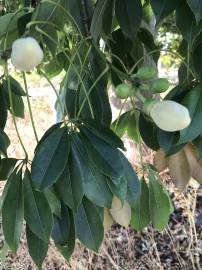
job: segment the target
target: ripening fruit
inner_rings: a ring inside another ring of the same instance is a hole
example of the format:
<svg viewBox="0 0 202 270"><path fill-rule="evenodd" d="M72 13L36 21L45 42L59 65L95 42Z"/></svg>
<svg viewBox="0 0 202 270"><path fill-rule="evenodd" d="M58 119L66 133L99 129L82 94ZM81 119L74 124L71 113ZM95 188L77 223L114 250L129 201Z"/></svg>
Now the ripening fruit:
<svg viewBox="0 0 202 270"><path fill-rule="evenodd" d="M133 94L133 89L132 85L128 84L124 83L126 84L122 83L124 84L119 84L115 89L116 96L121 99L125 99L129 97Z"/></svg>
<svg viewBox="0 0 202 270"><path fill-rule="evenodd" d="M44 55L42 50L38 42L34 38L30 37L25 37L27 38L20 38L14 41L13 46L12 44L11 60L16 69L23 71L30 71L32 70L42 62Z"/></svg>
<svg viewBox="0 0 202 270"><path fill-rule="evenodd" d="M139 68L138 72L137 73L137 77L138 77L143 80L149 80L155 78L157 74L157 70L153 67L145 66L147 67L143 67Z"/></svg>
<svg viewBox="0 0 202 270"><path fill-rule="evenodd" d="M165 131L172 132L182 130L187 127L190 123L191 121L188 109L182 105L176 102L169 100L165 100L161 102L155 102L151 108L149 112L150 115L153 120L157 126L161 129Z"/></svg>
<svg viewBox="0 0 202 270"><path fill-rule="evenodd" d="M169 86L169 81L167 79L163 78L158 78L160 79L156 79L152 84L151 87L151 91L155 93L162 93L168 90L168 89L170 85Z"/></svg>
<svg viewBox="0 0 202 270"><path fill-rule="evenodd" d="M112 201L112 205L110 211L111 214L114 220L122 226L124 226L126 229L129 225L131 220L131 208L129 204L125 201L123 207L121 201L115 196L114 196Z"/></svg>

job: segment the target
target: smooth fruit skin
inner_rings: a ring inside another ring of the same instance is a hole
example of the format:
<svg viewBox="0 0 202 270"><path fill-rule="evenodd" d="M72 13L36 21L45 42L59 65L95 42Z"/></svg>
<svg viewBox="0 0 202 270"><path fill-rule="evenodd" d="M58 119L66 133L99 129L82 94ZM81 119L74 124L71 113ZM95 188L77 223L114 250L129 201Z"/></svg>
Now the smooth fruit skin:
<svg viewBox="0 0 202 270"><path fill-rule="evenodd" d="M143 67L139 68L138 72L137 73L137 77L138 77L143 80L149 80L155 78L157 74L157 70L155 68L151 67L147 66L149 67L145 66L147 67Z"/></svg>
<svg viewBox="0 0 202 270"><path fill-rule="evenodd" d="M191 121L188 109L184 106L176 102L169 100L165 100L161 102L160 101L155 103L154 104L151 108L149 113L151 117L157 126L161 129L165 131L172 132L182 130L187 127L190 123Z"/></svg>
<svg viewBox="0 0 202 270"><path fill-rule="evenodd" d="M133 90L132 85L126 84L121 84L117 86L115 90L116 96L121 99L125 99L129 97L133 94Z"/></svg>
<svg viewBox="0 0 202 270"><path fill-rule="evenodd" d="M42 50L38 42L34 38L30 37L25 37L27 38L20 38L14 41L12 48L11 57L11 61L15 68L21 71L30 71L32 70L42 62L44 55Z"/></svg>
<svg viewBox="0 0 202 270"><path fill-rule="evenodd" d="M160 78L156 80L152 83L151 87L151 91L155 93L162 93L168 90L168 89L170 85L168 80L164 78Z"/></svg>

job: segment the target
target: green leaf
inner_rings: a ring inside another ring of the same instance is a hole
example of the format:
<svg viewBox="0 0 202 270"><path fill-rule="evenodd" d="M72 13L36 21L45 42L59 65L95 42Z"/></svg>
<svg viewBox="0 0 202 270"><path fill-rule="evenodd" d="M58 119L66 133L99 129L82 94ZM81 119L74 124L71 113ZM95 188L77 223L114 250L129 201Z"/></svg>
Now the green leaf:
<svg viewBox="0 0 202 270"><path fill-rule="evenodd" d="M144 179L141 179L140 184L140 193L137 199L132 208L131 224L133 228L139 231L143 230L150 222L151 221L150 217L149 206L149 190L147 185Z"/></svg>
<svg viewBox="0 0 202 270"><path fill-rule="evenodd" d="M39 146L33 160L31 173L34 186L39 190L43 190L51 186L56 182L63 172L68 160L70 144L67 130L64 126L63 128L58 128L51 133Z"/></svg>
<svg viewBox="0 0 202 270"><path fill-rule="evenodd" d="M157 129L156 125L152 122L150 118L145 115L141 113L139 119L139 131L142 138L146 145L150 148L156 151L159 149L159 146L157 138Z"/></svg>
<svg viewBox="0 0 202 270"><path fill-rule="evenodd" d="M1 159L0 164L0 180L4 180L8 179L9 176L11 172L15 166L18 160L13 158L3 158L5 159Z"/></svg>
<svg viewBox="0 0 202 270"><path fill-rule="evenodd" d="M112 194L107 184L106 177L98 171L96 167L89 161L87 165L87 174L84 180L84 191L87 198L92 202L97 205L102 207L106 207L110 208L112 200Z"/></svg>
<svg viewBox="0 0 202 270"><path fill-rule="evenodd" d="M0 153L2 152L4 155L5 157L7 154L7 148L9 147L10 143L10 141L6 133L0 129Z"/></svg>
<svg viewBox="0 0 202 270"><path fill-rule="evenodd" d="M12 93L18 96L26 96L26 94L19 82L13 78L14 77L9 76L10 84ZM6 79L3 83L4 90L5 88L8 94L8 88L7 81Z"/></svg>
<svg viewBox="0 0 202 270"><path fill-rule="evenodd" d="M169 220L171 207L170 209L170 201L167 192L165 192L163 187L157 179L157 178L154 171L150 170L149 173L149 205L150 215L152 222L154 226L158 231L162 231L166 226Z"/></svg>
<svg viewBox="0 0 202 270"><path fill-rule="evenodd" d="M30 230L28 226L26 226L26 235L29 252L29 253L37 267L40 269L41 269L42 264L47 254L48 248L48 243L43 241L39 238Z"/></svg>
<svg viewBox="0 0 202 270"><path fill-rule="evenodd" d="M199 22L202 18L202 2L199 0L187 0L187 2L191 9L196 19L196 22L199 23Z"/></svg>
<svg viewBox="0 0 202 270"><path fill-rule="evenodd" d="M22 182L22 170L17 171L19 172L14 171L12 175L9 178L9 183L5 198L3 203L2 210L2 222L3 230L6 242L15 254L19 245L22 228L23 223L24 209L23 201Z"/></svg>
<svg viewBox="0 0 202 270"><path fill-rule="evenodd" d="M7 119L8 114L7 111L8 107L7 100L5 96L4 92L2 88L2 85L0 85L0 128L3 130L5 127Z"/></svg>
<svg viewBox="0 0 202 270"><path fill-rule="evenodd" d="M156 50L160 50L160 47L155 44L154 37L150 31L145 28L141 27L138 32L137 34L139 39L141 40L144 45L145 48L148 53L152 52ZM157 63L158 60L160 55L160 52L155 52L157 53L152 53L151 55L155 62Z"/></svg>
<svg viewBox="0 0 202 270"><path fill-rule="evenodd" d="M72 135L72 141L69 159L68 163L65 168L61 176L57 182L56 184L56 188L58 193L60 197L66 205L74 211L77 211L78 207L80 204L82 200L84 193L84 189L83 187L85 175L84 172L85 167L84 166L84 161L78 149L79 145L78 146L73 138L74 135Z"/></svg>
<svg viewBox="0 0 202 270"><path fill-rule="evenodd" d="M126 112L120 116L112 123L111 127L114 132L121 138L125 133L128 127L128 123L130 118L130 111Z"/></svg>
<svg viewBox="0 0 202 270"><path fill-rule="evenodd" d="M107 182L112 193L113 194L117 196L120 200L122 203L123 204L126 199L127 189L127 181L126 177L122 176L121 178L117 179L110 178L106 179L108 180Z"/></svg>
<svg viewBox="0 0 202 270"><path fill-rule="evenodd" d="M85 126L84 128L86 128L96 136L107 143L116 148L120 148L123 150L125 149L122 140L111 130L103 125L99 121L91 119L82 119L82 123L83 122Z"/></svg>
<svg viewBox="0 0 202 270"><path fill-rule="evenodd" d="M181 1L181 3L177 9L176 10L176 24L180 31L184 39L191 45L193 44L193 42L199 34L201 31L202 26L202 22L200 22L197 26L196 21L194 15L190 9L189 6L186 1ZM186 18L186 20L183 19Z"/></svg>
<svg viewBox="0 0 202 270"><path fill-rule="evenodd" d="M180 139L178 143L178 144L187 142L192 140L202 133L202 125L201 121L202 113L202 86L198 85L186 95L182 102L182 104L188 108L190 115L192 121L188 127L180 132Z"/></svg>
<svg viewBox="0 0 202 270"><path fill-rule="evenodd" d="M61 218L55 216L54 219L54 224L52 232L52 235L51 235L54 241L56 246L58 245L61 246L66 246L68 243L70 228L70 219L69 212L67 207L63 205L62 207L61 214Z"/></svg>
<svg viewBox="0 0 202 270"><path fill-rule="evenodd" d="M127 183L127 188L126 199L131 206L133 206L139 196L140 190L140 183L138 178L132 166L128 160L123 153L119 152L124 169L124 178L126 179Z"/></svg>
<svg viewBox="0 0 202 270"><path fill-rule="evenodd" d="M128 121L127 134L130 139L136 142L139 142L139 133L138 124L139 112L138 114L135 110L135 112L131 112Z"/></svg>
<svg viewBox="0 0 202 270"><path fill-rule="evenodd" d="M69 221L70 225L69 232L68 236L67 245L63 246L59 245L55 245L66 260L69 260L74 250L75 244L75 227L73 214L71 210L69 210Z"/></svg>
<svg viewBox="0 0 202 270"><path fill-rule="evenodd" d="M96 42L103 32L108 35L111 33L112 19L112 11L114 0L98 0L95 8L91 24L91 28L90 30L92 37Z"/></svg>
<svg viewBox="0 0 202 270"><path fill-rule="evenodd" d="M157 24L174 11L179 3L179 0L168 0L170 1L164 0L150 0L150 4L151 4L153 10L156 17L156 22Z"/></svg>
<svg viewBox="0 0 202 270"><path fill-rule="evenodd" d="M53 221L51 210L49 206L48 202L45 196L42 192L35 191L33 188L31 181L31 177L30 172L26 169L23 181L24 199L24 213L27 224L32 232L39 238L45 242L49 243L49 238L51 233Z"/></svg>
<svg viewBox="0 0 202 270"><path fill-rule="evenodd" d="M97 207L84 197L83 201L74 217L75 221L76 233L77 238L86 246L90 249L96 252L98 252L98 250L102 242L104 233L103 224L103 222L101 218L101 212L103 212L103 209Z"/></svg>
<svg viewBox="0 0 202 270"><path fill-rule="evenodd" d="M202 78L202 64L200 60L200 56L202 51L202 31L198 36L193 45L192 52L192 54L193 66L199 80L201 80ZM201 31L202 29L202 22L201 24Z"/></svg>
<svg viewBox="0 0 202 270"><path fill-rule="evenodd" d="M123 174L123 167L121 163L118 150L101 140L96 136L81 126L80 131L81 129L82 141L83 139L90 159L95 165L98 169L108 176L114 178L120 178Z"/></svg>
<svg viewBox="0 0 202 270"><path fill-rule="evenodd" d="M118 22L121 28L126 35L133 41L139 28L141 23L142 15L142 8L141 1L139 0L116 0L115 7L115 11Z"/></svg>
<svg viewBox="0 0 202 270"><path fill-rule="evenodd" d="M35 151L36 153L38 149L42 142L44 142L52 132L59 128L61 128L59 127L63 124L61 122L59 123L57 123L50 127L44 134L38 143L38 144L35 149Z"/></svg>
<svg viewBox="0 0 202 270"><path fill-rule="evenodd" d="M61 215L61 202L60 197L59 199L54 188L50 188L52 189L45 190L44 193L45 196L47 200L51 210L52 214L54 214L56 216L60 217Z"/></svg>

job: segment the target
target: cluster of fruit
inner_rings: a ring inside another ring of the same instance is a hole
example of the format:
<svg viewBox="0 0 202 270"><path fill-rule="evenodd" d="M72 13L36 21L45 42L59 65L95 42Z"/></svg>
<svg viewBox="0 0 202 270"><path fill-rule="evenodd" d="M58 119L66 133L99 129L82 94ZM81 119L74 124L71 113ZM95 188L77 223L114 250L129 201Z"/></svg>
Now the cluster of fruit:
<svg viewBox="0 0 202 270"><path fill-rule="evenodd" d="M134 85L133 86L133 82L129 82L121 84L116 87L115 92L117 97L122 99L126 99L130 97L136 97L141 100L144 104L143 108L145 113L148 114L159 128L165 131L172 132L181 130L185 129L189 125L191 121L188 109L184 106L176 102L170 100L166 100L160 101L152 98L146 99L143 94L148 91L152 94L162 93L168 90L170 85L168 80L164 78L155 78L157 75L157 70L152 67L145 67L141 67L135 75L135 79L138 80L138 84Z"/></svg>
<svg viewBox="0 0 202 270"><path fill-rule="evenodd" d="M131 82L123 83L117 86L115 90L116 95L118 98L125 99L136 95L137 91L148 91L153 94L158 93L162 93L168 90L168 89L170 85L168 80L164 78L160 78L154 79L157 75L157 71L156 69L152 67L146 66L147 67L143 67L139 68L137 74L135 74L135 83ZM137 83L138 80L138 85Z"/></svg>

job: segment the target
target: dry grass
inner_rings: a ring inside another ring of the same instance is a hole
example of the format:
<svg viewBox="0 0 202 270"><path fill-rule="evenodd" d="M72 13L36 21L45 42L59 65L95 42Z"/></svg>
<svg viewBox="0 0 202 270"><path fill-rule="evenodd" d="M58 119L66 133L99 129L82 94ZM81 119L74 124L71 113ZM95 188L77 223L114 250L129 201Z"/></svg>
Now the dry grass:
<svg viewBox="0 0 202 270"><path fill-rule="evenodd" d="M127 230L115 224L114 224L110 232L106 234L98 255L84 248L80 243L77 243L75 251L69 263L67 263L57 251L51 243L50 248L43 269L48 270L85 270L111 269L120 270L140 270L147 269L151 270L170 269L185 269L189 270L196 269L202 269L202 227L195 225L195 221L202 208L202 188L198 187L195 183L191 183L184 194L180 194L173 186L167 173L163 173L162 178L174 202L175 210L171 216L169 224L166 230L161 233L156 232L151 225L141 233L139 233L131 229ZM32 89L31 92L36 91L36 97L32 99L33 110L39 137L41 137L45 130L54 123L53 111L50 106L49 89L45 83ZM35 268L28 254L27 250L25 237L22 237L21 245L16 256L8 252L6 258L2 252L6 250L1 248L1 258L5 260L0 267L0 269L11 270L31 270ZM26 116L24 120L18 120L19 130L27 149L29 149L31 157L35 146L35 142L28 114L26 111ZM19 146L11 120L9 119L7 127L7 131L12 142L9 148L9 155L22 158L22 152ZM137 153L131 142L127 142L130 149L130 158L135 167L139 165ZM152 153L145 148L145 160L152 160ZM1 244L4 245L3 236L1 236ZM44 91L45 95L41 95L40 91Z"/></svg>

